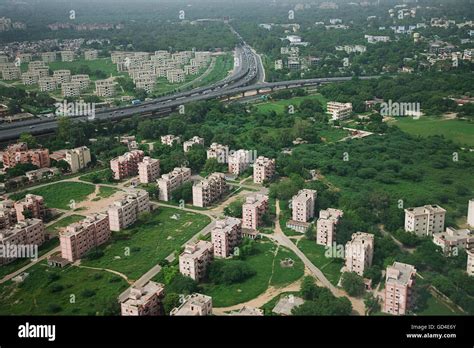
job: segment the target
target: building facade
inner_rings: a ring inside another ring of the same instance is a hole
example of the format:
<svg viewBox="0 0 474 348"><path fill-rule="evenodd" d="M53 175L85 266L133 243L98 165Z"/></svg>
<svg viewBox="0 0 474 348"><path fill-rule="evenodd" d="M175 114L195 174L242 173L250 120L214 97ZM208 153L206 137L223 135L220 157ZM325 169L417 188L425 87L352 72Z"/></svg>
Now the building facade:
<svg viewBox="0 0 474 348"><path fill-rule="evenodd" d="M184 142L183 144L183 148L184 152L189 152L193 145L204 145L204 139L197 136L195 136L189 140Z"/></svg>
<svg viewBox="0 0 474 348"><path fill-rule="evenodd" d="M413 287L415 283L416 271L415 267L411 265L398 262L394 262L392 266L387 267L386 274L386 279L384 293L384 301L382 311L394 315L405 315L412 306L413 304Z"/></svg>
<svg viewBox="0 0 474 348"><path fill-rule="evenodd" d="M47 210L42 196L30 194L27 194L23 200L15 202L14 205L17 217L17 221L23 221L29 218L40 219L42 220L45 216Z"/></svg>
<svg viewBox="0 0 474 348"><path fill-rule="evenodd" d="M213 244L207 241L200 240L194 243L186 245L184 250L179 257L179 265L180 273L195 280L199 282L201 280L207 275L207 270L208 266L212 260L213 256Z"/></svg>
<svg viewBox="0 0 474 348"><path fill-rule="evenodd" d="M134 150L129 152L128 152L123 155L113 159L110 162L110 167L114 174L114 179L119 180L132 176L138 175L138 163L142 161L144 157L144 152L140 150Z"/></svg>
<svg viewBox="0 0 474 348"><path fill-rule="evenodd" d="M360 232L352 234L351 241L347 242L345 246L345 268L347 272L356 272L359 276L363 276L365 270L372 265L373 254L374 248L374 235L366 233Z"/></svg>
<svg viewBox="0 0 474 348"><path fill-rule="evenodd" d="M0 230L0 245L7 245L21 247L35 246L39 247L45 242L45 228L42 220L38 219L26 219L11 226ZM7 255L7 257L0 257L0 265L7 264L17 259L20 255ZM33 257L35 255L29 255L29 257ZM28 256L27 254L22 257Z"/></svg>
<svg viewBox="0 0 474 348"><path fill-rule="evenodd" d="M405 231L414 233L419 236L430 236L436 233L440 233L444 231L445 226L444 226L446 210L437 205L427 205L423 206L405 209Z"/></svg>
<svg viewBox="0 0 474 348"><path fill-rule="evenodd" d="M340 220L343 215L343 211L338 209L328 208L328 209L320 211L319 218L317 221L317 226L316 241L317 245L332 246L336 239L336 227Z"/></svg>
<svg viewBox="0 0 474 348"><path fill-rule="evenodd" d="M157 283L149 280L144 286L133 286L130 290L128 297L121 302L121 316L154 316L163 315L163 301L165 290L163 284Z"/></svg>
<svg viewBox="0 0 474 348"><path fill-rule="evenodd" d="M170 315L173 316L203 316L212 315L212 297L197 293L186 296L180 306L175 308L171 310Z"/></svg>
<svg viewBox="0 0 474 348"><path fill-rule="evenodd" d="M110 227L110 231L119 231L128 227L137 221L140 214L151 211L148 192L144 190L129 190L124 198L114 202L112 206L109 207L108 211Z"/></svg>
<svg viewBox="0 0 474 348"><path fill-rule="evenodd" d="M3 153L3 162L4 168L10 168L14 167L18 164L30 163L40 168L50 167L49 150L47 149L28 149L26 142L9 145Z"/></svg>
<svg viewBox="0 0 474 348"><path fill-rule="evenodd" d="M242 227L248 229L255 230L261 225L263 216L266 212L268 208L268 196L260 194L256 194L246 198L246 202L242 205Z"/></svg>
<svg viewBox="0 0 474 348"><path fill-rule="evenodd" d="M205 179L198 182L194 184L192 189L193 197L193 205L200 207L206 207L210 205L216 201L222 198L224 194L228 191L228 186L226 181L225 174L221 173L213 173Z"/></svg>
<svg viewBox="0 0 474 348"><path fill-rule="evenodd" d="M142 162L138 163L138 171L140 183L145 184L151 183L155 182L160 175L160 163L159 159L154 159L150 157L144 157Z"/></svg>
<svg viewBox="0 0 474 348"><path fill-rule="evenodd" d="M217 257L226 258L230 256L234 253L234 248L239 245L242 239L242 222L239 218L227 217L224 219L216 221L215 225L211 232L211 238L214 250L214 256Z"/></svg>
<svg viewBox="0 0 474 348"><path fill-rule="evenodd" d="M255 184L261 184L265 181L269 180L274 176L275 172L275 159L271 159L261 156L259 156L256 160L253 167L253 179Z"/></svg>
<svg viewBox="0 0 474 348"><path fill-rule="evenodd" d="M185 183L189 182L191 179L191 169L184 167L178 167L171 172L163 175L157 181L159 189L159 199L164 201L168 201L171 199L171 195L174 190Z"/></svg>

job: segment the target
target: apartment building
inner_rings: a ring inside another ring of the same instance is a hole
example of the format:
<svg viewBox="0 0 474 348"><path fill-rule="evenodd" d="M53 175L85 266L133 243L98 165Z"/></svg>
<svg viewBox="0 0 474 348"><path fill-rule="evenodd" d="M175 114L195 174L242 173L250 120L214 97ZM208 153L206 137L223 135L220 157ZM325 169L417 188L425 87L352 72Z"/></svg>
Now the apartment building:
<svg viewBox="0 0 474 348"><path fill-rule="evenodd" d="M446 256L457 256L460 248L461 249L469 250L474 247L474 236L469 229L456 229L452 227L447 227L445 232L441 233L433 233L433 243L441 247L443 251Z"/></svg>
<svg viewBox="0 0 474 348"><path fill-rule="evenodd" d="M62 83L61 86L62 96L65 97L79 97L81 92L81 84L78 82L68 82L66 83Z"/></svg>
<svg viewBox="0 0 474 348"><path fill-rule="evenodd" d="M229 147L227 146L216 143L212 143L208 150L207 151L207 159L214 158L220 163L227 163L228 161Z"/></svg>
<svg viewBox="0 0 474 348"><path fill-rule="evenodd" d="M57 84L56 80L52 77L42 77L44 78L39 78L38 83L41 92L51 92L57 89Z"/></svg>
<svg viewBox="0 0 474 348"><path fill-rule="evenodd" d="M194 145L204 145L204 139L197 136L195 136L189 140L184 142L183 144L183 148L184 152L189 152Z"/></svg>
<svg viewBox="0 0 474 348"><path fill-rule="evenodd" d="M103 244L110 239L111 233L108 214L95 214L86 217L85 219L67 226L66 230L61 232L59 236L61 252L61 257L71 262L74 262L84 256L87 252L93 248Z"/></svg>
<svg viewBox="0 0 474 348"><path fill-rule="evenodd" d="M192 65L185 65L184 68L185 74L188 75L194 75L198 74L199 70L198 66Z"/></svg>
<svg viewBox="0 0 474 348"><path fill-rule="evenodd" d="M213 256L213 244L210 242L201 240L191 244L186 244L185 249L179 256L179 265L180 273L185 276L189 277L199 282L201 280L206 276L207 272L207 268L212 260Z"/></svg>
<svg viewBox="0 0 474 348"><path fill-rule="evenodd" d="M72 75L71 78L71 82L76 82L80 84L80 90L82 91L88 89L90 84L90 80L89 75L85 74L78 74L76 75Z"/></svg>
<svg viewBox="0 0 474 348"><path fill-rule="evenodd" d="M253 179L255 184L261 184L265 181L270 180L274 176L275 172L275 163L276 165L275 159L271 159L261 156L259 156L256 160L253 167Z"/></svg>
<svg viewBox="0 0 474 348"><path fill-rule="evenodd" d="M99 80L95 81L96 91L95 91L97 96L106 97L113 97L115 94L116 90L116 86L117 84L113 78L107 78L109 79Z"/></svg>
<svg viewBox="0 0 474 348"><path fill-rule="evenodd" d="M197 293L186 296L180 306L175 308L171 310L170 315L173 316L203 316L212 315L212 297Z"/></svg>
<svg viewBox="0 0 474 348"><path fill-rule="evenodd" d="M369 233L357 232L352 235L351 241L347 242L345 246L345 268L347 272L355 272L362 277L365 270L372 265L373 254L374 246L374 235Z"/></svg>
<svg viewBox="0 0 474 348"><path fill-rule="evenodd" d="M319 245L332 246L336 239L336 227L340 220L343 215L343 211L338 209L328 208L328 209L320 211L319 218L317 221L317 228L316 243Z"/></svg>
<svg viewBox="0 0 474 348"><path fill-rule="evenodd" d="M172 146L176 143L179 144L181 141L180 137L169 134L168 135L162 136L161 137L161 142L163 145Z"/></svg>
<svg viewBox="0 0 474 348"><path fill-rule="evenodd" d="M91 156L90 149L84 146L65 151L65 156L64 160L69 164L72 173L76 173L82 169L86 168L91 161Z"/></svg>
<svg viewBox="0 0 474 348"><path fill-rule="evenodd" d="M226 258L230 256L234 253L234 248L238 246L242 239L242 220L235 218L231 217L227 217L221 220L217 220L214 227L211 231L211 237L212 243L214 250L214 256L217 257Z"/></svg>
<svg viewBox="0 0 474 348"><path fill-rule="evenodd" d="M470 199L472 200L469 200L468 207L467 223L470 227L474 228L474 199Z"/></svg>
<svg viewBox="0 0 474 348"><path fill-rule="evenodd" d="M160 163L159 159L154 159L148 156L143 158L142 162L138 163L138 170L140 183L145 184L151 183L155 181L160 175Z"/></svg>
<svg viewBox="0 0 474 348"><path fill-rule="evenodd" d="M59 85L66 83L71 82L71 72L72 71L63 69L64 70L57 70L53 71L53 77Z"/></svg>
<svg viewBox="0 0 474 348"><path fill-rule="evenodd" d="M416 271L415 267L411 265L398 262L394 262L392 266L387 267L386 272L386 279L384 293L384 301L382 311L394 315L405 315L411 307L413 303L413 287L415 283Z"/></svg>
<svg viewBox="0 0 474 348"><path fill-rule="evenodd" d="M57 55L56 52L44 52L42 53L41 54L41 60L46 63L48 63L55 62L56 60Z"/></svg>
<svg viewBox="0 0 474 348"><path fill-rule="evenodd" d="M38 219L26 219L19 222L12 226L0 230L0 245L5 245L28 246L34 245L39 247L45 242L45 228L42 220ZM14 261L17 257L13 257L11 254L10 257L0 257L0 266Z"/></svg>
<svg viewBox="0 0 474 348"><path fill-rule="evenodd" d="M98 58L98 51L96 50L87 50L85 51L84 52L84 57L86 61L90 60L94 60Z"/></svg>
<svg viewBox="0 0 474 348"><path fill-rule="evenodd" d="M173 83L180 83L185 82L185 75L186 77L184 70L180 69L171 69L167 71L167 78L168 82Z"/></svg>
<svg viewBox="0 0 474 348"><path fill-rule="evenodd" d="M45 216L47 209L44 203L44 200L42 196L31 194L27 194L23 200L15 202L14 205L17 217L17 221L23 221L29 218L40 219L42 220Z"/></svg>
<svg viewBox="0 0 474 348"><path fill-rule="evenodd" d="M28 71L33 71L40 68L48 68L48 67L44 61L32 61L28 63Z"/></svg>
<svg viewBox="0 0 474 348"><path fill-rule="evenodd" d="M121 180L128 177L138 175L138 163L142 161L144 157L144 152L140 150L133 150L111 160L110 163L110 167L114 174L114 180Z"/></svg>
<svg viewBox="0 0 474 348"><path fill-rule="evenodd" d="M467 274L470 276L474 276L474 250L467 250L468 259L467 260Z"/></svg>
<svg viewBox="0 0 474 348"><path fill-rule="evenodd" d="M307 222L312 219L315 215L315 206L317 195L317 190L304 189L299 191L296 195L292 197L292 219L298 221L303 222Z"/></svg>
<svg viewBox="0 0 474 348"><path fill-rule="evenodd" d="M252 160L252 153L248 150L240 149L232 153L228 157L228 169L229 173L233 174L238 176L248 168Z"/></svg>
<svg viewBox="0 0 474 348"><path fill-rule="evenodd" d="M325 113L332 115L332 120L339 120L347 118L351 116L353 109L352 103L329 102L328 102L327 105L327 112Z"/></svg>
<svg viewBox="0 0 474 348"><path fill-rule="evenodd" d="M24 63L28 63L32 61L32 54L30 53L19 53L17 56L23 64Z"/></svg>
<svg viewBox="0 0 474 348"><path fill-rule="evenodd" d="M444 227L446 210L437 205L427 205L423 206L405 209L405 231L414 233L419 236L430 236L436 233L440 233L444 231Z"/></svg>
<svg viewBox="0 0 474 348"><path fill-rule="evenodd" d="M142 286L135 285L131 288L127 298L121 302L121 316L154 316L163 315L163 300L165 292L164 284L149 281Z"/></svg>
<svg viewBox="0 0 474 348"><path fill-rule="evenodd" d="M25 85L30 85L37 84L39 79L39 75L37 73L33 72L26 72L21 75L22 83Z"/></svg>
<svg viewBox="0 0 474 348"><path fill-rule="evenodd" d="M191 177L191 169L184 167L177 168L173 168L175 169L171 172L163 175L157 181L159 189L159 199L164 201L168 201L171 199L171 195L174 190L185 183L190 181Z"/></svg>
<svg viewBox="0 0 474 348"><path fill-rule="evenodd" d="M108 212L110 228L111 231L119 231L128 227L135 223L140 215L140 214L151 211L148 192L144 190L129 190L125 196L125 197L120 200L114 202L112 206L109 207Z"/></svg>
<svg viewBox="0 0 474 348"><path fill-rule="evenodd" d="M17 221L17 216L13 201L8 199L9 200L6 200L0 201L0 230L7 228L14 225Z"/></svg>
<svg viewBox="0 0 474 348"><path fill-rule="evenodd" d="M48 167L50 166L49 151L48 149L28 149L27 144L25 143L16 143L8 146L6 150L4 151L2 156L4 168L11 168L15 166L20 163L30 163L40 168Z"/></svg>
<svg viewBox="0 0 474 348"><path fill-rule="evenodd" d="M33 73L38 75L39 80L43 78L51 77L49 75L49 68L38 68L34 70L30 70L30 72L34 72Z"/></svg>
<svg viewBox="0 0 474 348"><path fill-rule="evenodd" d="M134 80L134 81L136 88L145 90L148 94L153 92L154 89L156 84L156 81L154 76L148 76L144 77L141 77Z"/></svg>
<svg viewBox="0 0 474 348"><path fill-rule="evenodd" d="M61 60L64 62L70 62L74 61L74 52L72 51L60 51Z"/></svg>
<svg viewBox="0 0 474 348"><path fill-rule="evenodd" d="M205 179L198 182L194 184L192 189L193 197L193 205L200 207L206 207L210 205L214 202L222 198L225 193L227 192L228 188L226 181L225 174L221 173L213 173Z"/></svg>
<svg viewBox="0 0 474 348"><path fill-rule="evenodd" d="M268 196L260 194L256 194L246 198L246 202L243 204L242 211L242 227L248 229L255 230L261 225L263 216L266 212L268 208Z"/></svg>
<svg viewBox="0 0 474 348"><path fill-rule="evenodd" d="M5 80L17 80L21 78L21 72L19 67L18 67L12 66L14 67L6 67L2 68L1 73L2 71L2 79Z"/></svg>

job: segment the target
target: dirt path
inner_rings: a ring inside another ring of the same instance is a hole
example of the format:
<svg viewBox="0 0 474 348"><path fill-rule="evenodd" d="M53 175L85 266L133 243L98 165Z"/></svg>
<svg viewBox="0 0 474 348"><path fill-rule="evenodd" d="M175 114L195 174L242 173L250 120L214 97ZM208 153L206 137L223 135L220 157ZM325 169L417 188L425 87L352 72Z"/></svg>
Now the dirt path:
<svg viewBox="0 0 474 348"><path fill-rule="evenodd" d="M79 264L75 264L73 265L79 267L77 268L82 268L95 270L104 271L114 274L121 277L122 278L130 285L133 283L132 281L128 279L128 277L124 274L114 270L103 268L99 268L87 266L83 266Z"/></svg>

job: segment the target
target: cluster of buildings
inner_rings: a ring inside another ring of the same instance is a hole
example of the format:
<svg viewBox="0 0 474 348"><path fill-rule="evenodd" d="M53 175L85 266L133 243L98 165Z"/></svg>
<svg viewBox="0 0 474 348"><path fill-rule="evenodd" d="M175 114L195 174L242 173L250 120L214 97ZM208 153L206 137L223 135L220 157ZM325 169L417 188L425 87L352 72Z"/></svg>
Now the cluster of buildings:
<svg viewBox="0 0 474 348"><path fill-rule="evenodd" d="M55 23L47 25L48 29L53 31L64 30L69 30L71 29L77 31L83 31L104 30L120 30L124 28L124 24L118 23L120 24L104 23L82 23L78 24L68 23Z"/></svg>
<svg viewBox="0 0 474 348"><path fill-rule="evenodd" d="M301 57L299 47L291 46L289 47L281 47L280 52L282 58L275 60L274 65L274 69L278 71L278 70L287 69L292 72L296 71L305 70L312 66L316 65L321 59L316 57L311 56L305 57Z"/></svg>
<svg viewBox="0 0 474 348"><path fill-rule="evenodd" d="M0 19L0 32L3 32L13 30L25 30L26 28L26 24L22 22L14 21L10 20L12 18L2 17Z"/></svg>
<svg viewBox="0 0 474 348"><path fill-rule="evenodd" d="M4 168L12 168L19 164L24 164L29 163L34 165L39 168L43 168L50 167L50 163L49 150L41 148L33 149L29 149L26 143L16 143L8 146L4 151L2 155L2 160Z"/></svg>
<svg viewBox="0 0 474 348"><path fill-rule="evenodd" d="M138 167L139 163L143 161L144 157L144 152L140 150L133 150L110 160L110 167L114 175L114 180L121 180L125 178L133 176L138 175L139 171Z"/></svg>

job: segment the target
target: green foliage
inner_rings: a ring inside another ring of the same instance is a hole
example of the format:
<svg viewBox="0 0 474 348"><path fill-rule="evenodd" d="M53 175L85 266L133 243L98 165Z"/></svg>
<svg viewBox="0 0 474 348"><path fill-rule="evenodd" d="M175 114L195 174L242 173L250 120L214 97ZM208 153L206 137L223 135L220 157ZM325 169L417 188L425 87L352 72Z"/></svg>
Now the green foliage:
<svg viewBox="0 0 474 348"><path fill-rule="evenodd" d="M172 279L168 285L166 290L170 292L170 293L185 294L185 295L194 293L198 290L198 286L196 282L192 278L184 276L180 274L176 274Z"/></svg>
<svg viewBox="0 0 474 348"><path fill-rule="evenodd" d="M358 297L363 295L365 291L365 288L364 279L360 276L353 272L345 272L342 276L341 284L343 288L350 296L354 296Z"/></svg>
<svg viewBox="0 0 474 348"><path fill-rule="evenodd" d="M242 261L234 260L215 260L209 267L208 276L209 280L215 284L226 284L228 285L236 283L242 282L251 277L256 273L248 264Z"/></svg>

